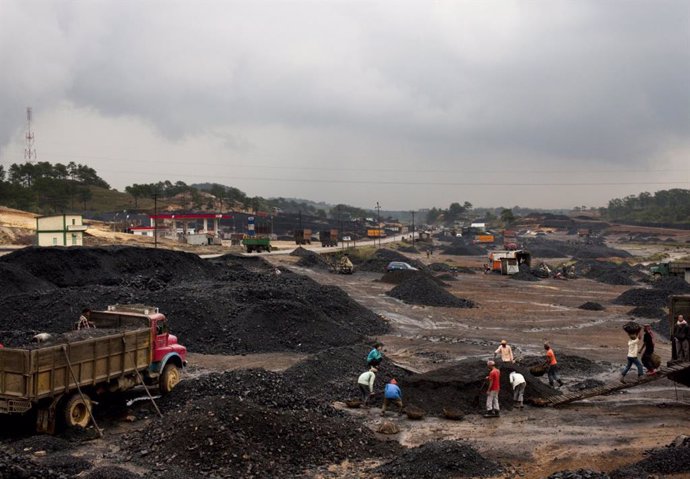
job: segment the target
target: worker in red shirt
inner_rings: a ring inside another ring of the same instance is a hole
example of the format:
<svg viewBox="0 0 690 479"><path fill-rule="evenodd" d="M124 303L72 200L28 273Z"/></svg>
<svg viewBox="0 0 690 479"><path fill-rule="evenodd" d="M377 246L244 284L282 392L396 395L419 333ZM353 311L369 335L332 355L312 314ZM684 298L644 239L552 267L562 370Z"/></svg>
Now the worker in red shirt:
<svg viewBox="0 0 690 479"><path fill-rule="evenodd" d="M544 364L547 368L547 372L550 386L553 387L557 381L559 389L563 384L563 383L559 375L559 369L555 354L549 343L545 343L544 348L546 352L546 360Z"/></svg>
<svg viewBox="0 0 690 479"><path fill-rule="evenodd" d="M486 377L488 384L486 407L486 412L483 417L499 417L499 410L500 410L498 397L500 388L500 372L496 367L494 361L488 361L487 365L490 371L489 375Z"/></svg>

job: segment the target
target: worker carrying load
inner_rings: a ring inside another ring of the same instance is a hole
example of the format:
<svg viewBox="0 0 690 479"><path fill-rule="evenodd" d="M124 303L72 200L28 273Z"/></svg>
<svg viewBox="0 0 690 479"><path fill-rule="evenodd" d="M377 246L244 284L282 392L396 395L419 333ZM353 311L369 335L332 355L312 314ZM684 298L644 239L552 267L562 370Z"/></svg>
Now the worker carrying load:
<svg viewBox="0 0 690 479"><path fill-rule="evenodd" d="M340 259L336 265L336 269L339 274L353 274L353 264L350 260L347 254L344 254Z"/></svg>

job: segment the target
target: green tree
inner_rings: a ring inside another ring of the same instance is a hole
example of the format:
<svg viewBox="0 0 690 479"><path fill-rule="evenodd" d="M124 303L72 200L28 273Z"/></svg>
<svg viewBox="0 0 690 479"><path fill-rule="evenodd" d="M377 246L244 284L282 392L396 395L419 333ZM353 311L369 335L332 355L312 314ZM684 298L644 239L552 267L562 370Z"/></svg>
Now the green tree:
<svg viewBox="0 0 690 479"><path fill-rule="evenodd" d="M513 223L515 221L515 217L513 213L512 209L509 209L503 208L500 214L500 218L504 225L508 225Z"/></svg>

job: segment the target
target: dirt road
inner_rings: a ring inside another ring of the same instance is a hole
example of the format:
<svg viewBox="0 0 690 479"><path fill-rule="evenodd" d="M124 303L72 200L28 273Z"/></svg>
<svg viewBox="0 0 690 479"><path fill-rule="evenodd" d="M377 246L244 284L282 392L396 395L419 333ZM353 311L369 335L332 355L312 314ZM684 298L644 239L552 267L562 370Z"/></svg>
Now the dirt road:
<svg viewBox="0 0 690 479"><path fill-rule="evenodd" d="M324 270L312 270L294 267L294 258L283 257L270 260L312 277L319 282L340 286L357 301L390 320L393 327L391 333L382 338L389 358L408 369L424 372L467 357L490 358L501 339L508 339L518 356L543 354L543 340L549 340L558 354L578 355L600 362L604 371L589 377L606 381L616 381L626 355L626 337L620 327L631 318L626 313L632 308L613 304L611 300L630 287L608 285L585 279L565 281L550 279L534 282L524 282L493 274L459 274L448 290L457 296L475 301L479 307L470 309L411 306L385 295L394 285L379 282L381 274L358 272L351 276L336 275ZM400 421L400 443L414 447L430 440L467 439L474 443L485 456L515 465L525 478L543 478L557 470L585 468L607 471L638 461L647 449L665 445L690 429L690 389L667 380L661 380L645 386L559 408L534 408L505 413L498 420L487 420L478 415L470 415L466 421L453 422L430 418L422 422ZM457 266L480 267L484 258L435 255L432 259L410 256L426 262L449 262ZM662 358L670 359L670 343L657 335L657 349ZM585 311L577 308L588 300L605 305L605 311ZM583 375L563 377L567 387L588 378ZM373 430L381 419L372 413L366 421Z"/></svg>

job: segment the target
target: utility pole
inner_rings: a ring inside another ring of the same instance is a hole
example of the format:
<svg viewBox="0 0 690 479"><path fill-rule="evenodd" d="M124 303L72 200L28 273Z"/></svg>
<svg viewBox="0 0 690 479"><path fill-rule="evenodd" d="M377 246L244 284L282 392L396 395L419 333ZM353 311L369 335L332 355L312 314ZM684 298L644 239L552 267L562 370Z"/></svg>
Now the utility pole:
<svg viewBox="0 0 690 479"><path fill-rule="evenodd" d="M158 194L156 191L154 194L154 248L157 248L158 244L158 238L157 225L158 221L157 208L157 200Z"/></svg>
<svg viewBox="0 0 690 479"><path fill-rule="evenodd" d="M413 211L411 211L412 219L412 246L414 249L415 245L415 212Z"/></svg>
<svg viewBox="0 0 690 479"><path fill-rule="evenodd" d="M341 214L341 208L339 204L337 207L338 218L339 228L339 232L341 247L341 249L344 249L345 247L343 240L342 241L343 235L343 224Z"/></svg>
<svg viewBox="0 0 690 479"><path fill-rule="evenodd" d="M377 229L378 233L377 236L379 240L379 248L381 248L381 237L380 218L380 205L378 201L377 201L376 205L377 215Z"/></svg>

